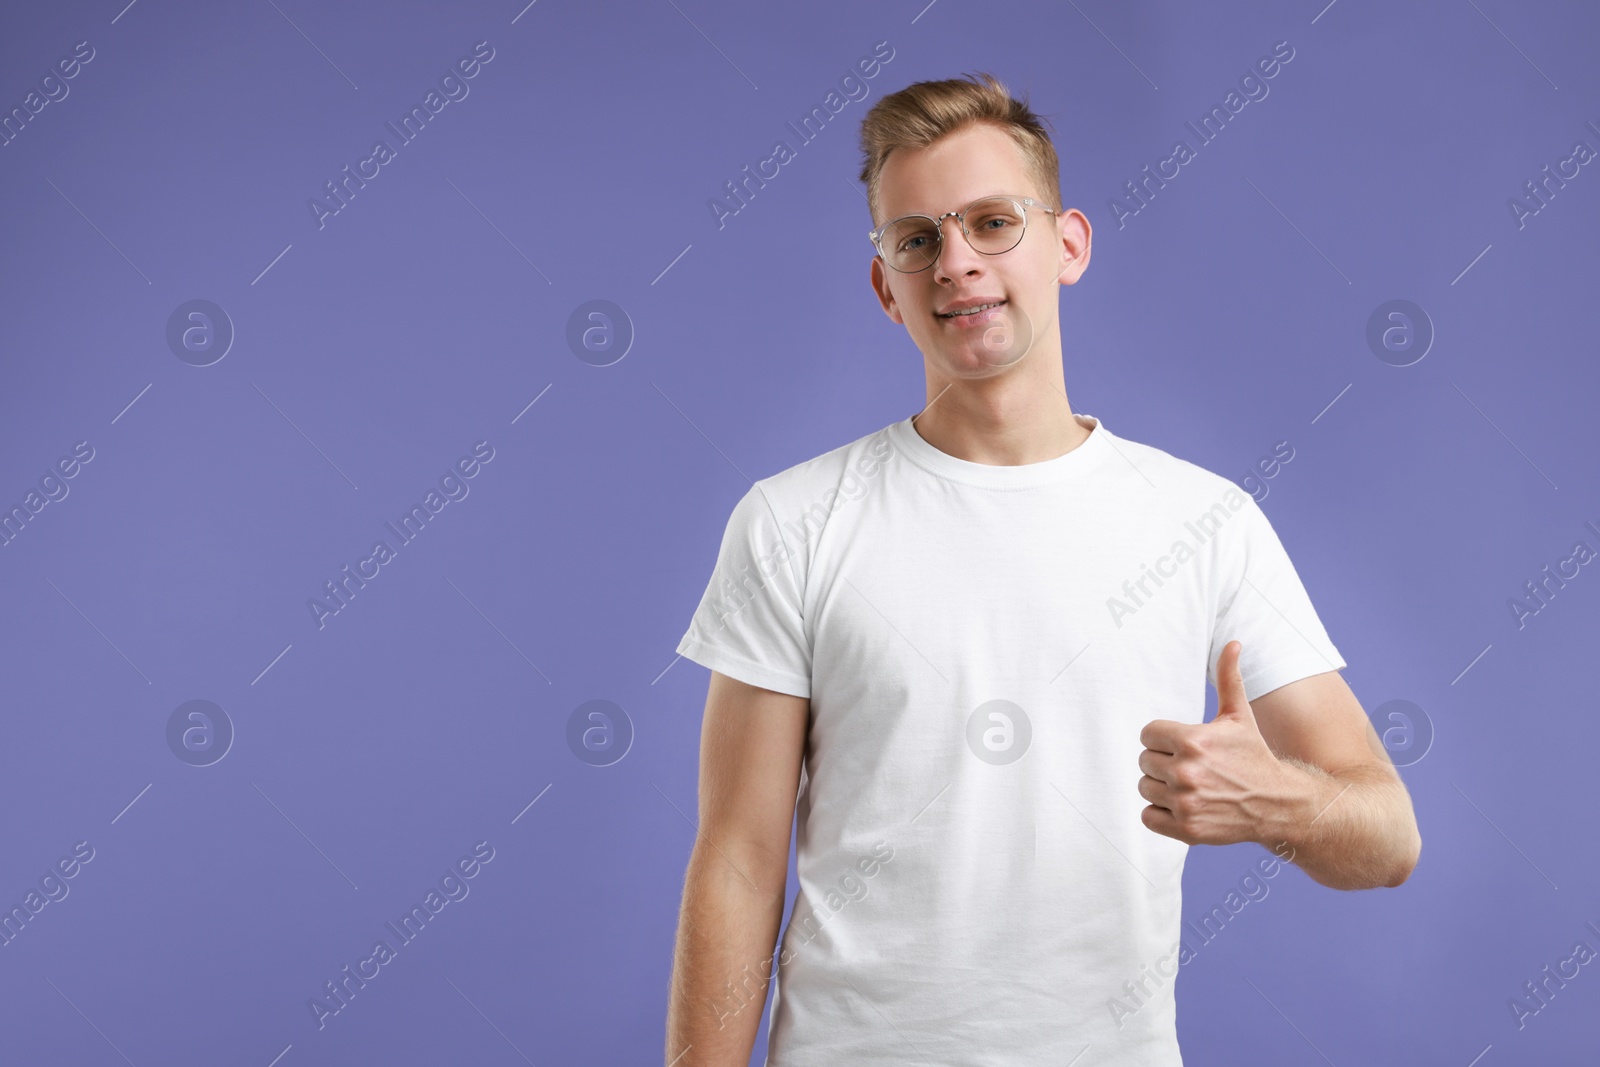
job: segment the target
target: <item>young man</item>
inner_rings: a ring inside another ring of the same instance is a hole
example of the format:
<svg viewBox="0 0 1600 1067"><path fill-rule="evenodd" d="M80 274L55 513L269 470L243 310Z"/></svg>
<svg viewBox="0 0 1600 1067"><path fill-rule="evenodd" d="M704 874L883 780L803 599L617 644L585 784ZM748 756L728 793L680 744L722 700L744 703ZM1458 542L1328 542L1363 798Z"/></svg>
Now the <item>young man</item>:
<svg viewBox="0 0 1600 1067"><path fill-rule="evenodd" d="M871 283L888 317L904 326L924 356L927 404L919 414L756 483L732 511L709 586L677 651L712 670L701 745L700 831L689 863L670 999L666 1062L682 1067L746 1065L769 978L776 978L768 1063L776 1067L926 1064L1180 1067L1172 989L1191 948L1180 945L1180 880L1188 845L1258 842L1325 885L1351 889L1402 884L1421 846L1407 791L1339 671L1345 665L1260 506L1226 479L1073 412L1064 388L1058 295L1090 262L1090 224L1080 211L1061 207L1057 157L1037 116L988 75L915 84L879 101L863 121L864 180L874 223ZM798 800L798 896L777 951L791 826ZM1219 712L1205 723L1203 677L1218 688Z"/></svg>

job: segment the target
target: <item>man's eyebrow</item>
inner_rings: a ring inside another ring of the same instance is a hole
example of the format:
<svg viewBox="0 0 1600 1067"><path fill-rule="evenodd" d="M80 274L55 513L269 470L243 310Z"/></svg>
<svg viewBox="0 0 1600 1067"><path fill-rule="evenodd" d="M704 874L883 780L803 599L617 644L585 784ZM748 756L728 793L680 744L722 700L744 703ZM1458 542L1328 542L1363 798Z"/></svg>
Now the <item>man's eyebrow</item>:
<svg viewBox="0 0 1600 1067"><path fill-rule="evenodd" d="M972 197L961 204L959 210L963 210L977 201L994 197L1022 197L1029 194L1007 193L1008 192L989 192ZM923 215L929 217L933 217L941 213L930 210L914 210L890 213L885 216L886 221L910 215Z"/></svg>

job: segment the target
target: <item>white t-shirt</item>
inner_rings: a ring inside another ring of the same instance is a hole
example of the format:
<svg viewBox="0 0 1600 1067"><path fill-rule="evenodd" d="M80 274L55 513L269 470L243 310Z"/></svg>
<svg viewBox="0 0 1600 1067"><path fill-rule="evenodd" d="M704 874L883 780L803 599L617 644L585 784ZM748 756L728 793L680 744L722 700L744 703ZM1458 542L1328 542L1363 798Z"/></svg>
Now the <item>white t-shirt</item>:
<svg viewBox="0 0 1600 1067"><path fill-rule="evenodd" d="M732 510L710 583L677 652L742 682L810 699L811 716L797 811L798 892L779 952L767 1063L772 1067L901 1065L1180 1067L1173 988L1180 961L1180 890L1187 845L1143 826L1139 732L1154 718L1200 724L1222 647L1238 638L1247 699L1310 675L1345 667L1258 503L1226 479L1154 447L1116 437L1092 416L1076 415L1090 436L1074 450L1044 462L1007 466L967 462L934 448L905 420L757 482Z"/></svg>

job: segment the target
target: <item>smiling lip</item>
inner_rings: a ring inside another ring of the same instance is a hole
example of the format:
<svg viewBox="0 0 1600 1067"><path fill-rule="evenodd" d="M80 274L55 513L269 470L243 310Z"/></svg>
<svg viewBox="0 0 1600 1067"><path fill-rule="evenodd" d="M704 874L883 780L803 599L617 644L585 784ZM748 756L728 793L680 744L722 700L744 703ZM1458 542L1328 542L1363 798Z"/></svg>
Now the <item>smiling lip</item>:
<svg viewBox="0 0 1600 1067"><path fill-rule="evenodd" d="M966 329L971 329L990 322L999 315L1009 302L1001 299L1001 301L980 301L979 303L991 303L995 305L983 311L965 315L947 315L940 313L935 313L940 320L957 328Z"/></svg>

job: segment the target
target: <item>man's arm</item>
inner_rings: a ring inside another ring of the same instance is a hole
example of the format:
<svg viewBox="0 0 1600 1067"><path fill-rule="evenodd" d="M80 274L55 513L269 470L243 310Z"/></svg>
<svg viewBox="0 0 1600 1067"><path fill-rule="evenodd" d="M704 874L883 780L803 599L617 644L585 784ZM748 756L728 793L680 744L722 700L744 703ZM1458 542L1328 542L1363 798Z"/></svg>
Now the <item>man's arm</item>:
<svg viewBox="0 0 1600 1067"><path fill-rule="evenodd" d="M700 746L699 829L686 872L669 997L665 1062L671 1067L747 1067L758 1031L785 900L789 846L809 715L809 700L753 686L713 671L705 709Z"/></svg>
<svg viewBox="0 0 1600 1067"><path fill-rule="evenodd" d="M1294 850L1287 856L1319 883L1342 890L1401 885L1411 874L1420 856L1421 839L1409 793L1355 695L1337 670L1305 677L1261 696L1250 704L1263 737L1297 787L1286 803L1276 806L1265 820L1259 840L1273 849L1285 842Z"/></svg>

